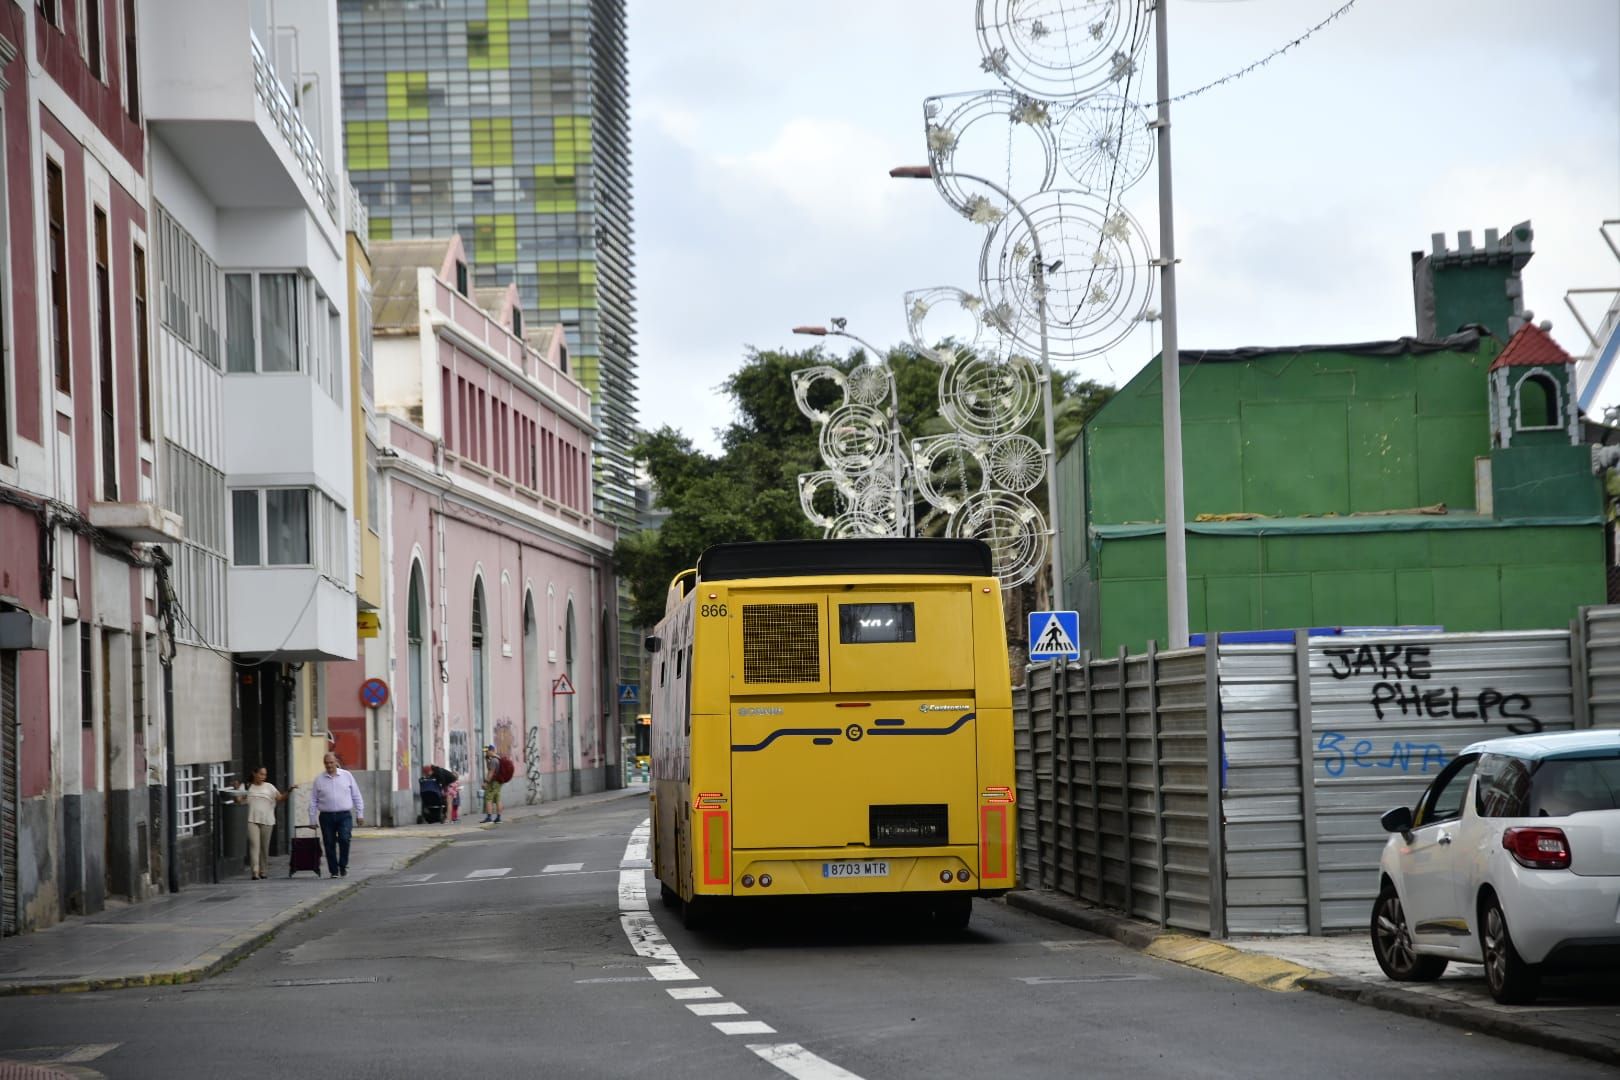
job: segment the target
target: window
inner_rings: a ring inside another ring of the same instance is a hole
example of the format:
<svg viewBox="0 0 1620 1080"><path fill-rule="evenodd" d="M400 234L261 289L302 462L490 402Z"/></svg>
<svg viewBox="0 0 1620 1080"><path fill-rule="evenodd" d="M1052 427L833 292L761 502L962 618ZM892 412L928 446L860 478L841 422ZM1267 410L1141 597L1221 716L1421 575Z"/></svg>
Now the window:
<svg viewBox="0 0 1620 1080"><path fill-rule="evenodd" d="M379 471L375 463L376 449L368 447L368 460L366 468L367 502L367 525L370 532L375 535L380 535L381 493Z"/></svg>
<svg viewBox="0 0 1620 1080"><path fill-rule="evenodd" d="M103 39L104 28L101 0L83 0L84 32L84 43L86 58L91 74L96 80L104 80Z"/></svg>
<svg viewBox="0 0 1620 1080"><path fill-rule="evenodd" d="M1421 801L1415 827L1423 827L1457 819L1461 814L1464 799L1478 760L1475 755L1456 759L1436 778Z"/></svg>
<svg viewBox="0 0 1620 1080"><path fill-rule="evenodd" d="M134 297L138 397L137 408L140 438L151 442L153 435L151 366L150 361L146 253L138 244L133 247Z"/></svg>
<svg viewBox="0 0 1620 1080"><path fill-rule="evenodd" d="M260 494L256 489L232 491L233 553L233 563L238 566L259 566L261 561Z"/></svg>
<svg viewBox="0 0 1620 1080"><path fill-rule="evenodd" d="M1558 386L1550 376L1540 372L1535 372L1523 377L1518 386L1518 430L1556 429L1561 427L1560 418L1560 396Z"/></svg>
<svg viewBox="0 0 1620 1080"><path fill-rule="evenodd" d="M65 222L64 181L61 167L56 161L48 161L46 166L49 240L49 260L52 329L57 391L66 394L72 394L72 375L69 336L68 294ZM55 4L51 3L49 18L55 24Z"/></svg>
<svg viewBox="0 0 1620 1080"><path fill-rule="evenodd" d="M109 231L107 213L97 206L93 212L97 337L102 498L110 502L118 501L117 460L118 443L115 410L116 384L113 349L109 254Z"/></svg>
<svg viewBox="0 0 1620 1080"><path fill-rule="evenodd" d="M159 204L155 216L155 234L159 242L158 275L162 325L217 369L221 363L220 295L224 286L224 276L193 238ZM249 296L248 322L237 325L251 325L251 300ZM249 334L244 341L250 350L253 340Z"/></svg>
<svg viewBox="0 0 1620 1080"><path fill-rule="evenodd" d="M61 24L59 5L59 0L36 0L36 9L42 18L51 25L60 28Z"/></svg>
<svg viewBox="0 0 1620 1080"><path fill-rule="evenodd" d="M250 373L256 371L255 350L256 339L253 329L253 297L252 274L231 274L226 276L227 335L228 368L230 372Z"/></svg>
<svg viewBox="0 0 1620 1080"><path fill-rule="evenodd" d="M1476 790L1476 811L1481 817L1512 818L1562 817L1587 811L1620 809L1620 752L1609 751L1600 756L1554 758L1533 762L1502 756L1486 756L1480 760L1480 780Z"/></svg>
<svg viewBox="0 0 1620 1080"><path fill-rule="evenodd" d="M364 407L369 410L374 402L373 332L372 323L371 291L369 283L362 279L356 292L357 301L354 316L358 321L356 332L358 343L361 378L361 399Z"/></svg>
<svg viewBox="0 0 1620 1080"><path fill-rule="evenodd" d="M259 274L259 330L260 370L264 372L296 372L300 370L298 333L299 317L297 274Z"/></svg>
<svg viewBox="0 0 1620 1080"><path fill-rule="evenodd" d="M1520 759L1496 755L1486 755L1480 759L1478 784L1475 795L1476 813L1482 817L1527 817L1531 777L1528 764Z"/></svg>
<svg viewBox="0 0 1620 1080"><path fill-rule="evenodd" d="M138 123L141 116L137 55L137 44L135 14L135 0L124 0L123 7L125 110L129 119Z"/></svg>
<svg viewBox="0 0 1620 1080"><path fill-rule="evenodd" d="M456 291L465 297L469 295L469 280L467 263L458 260L455 265L455 283Z"/></svg>
<svg viewBox="0 0 1620 1080"><path fill-rule="evenodd" d="M207 790L205 765L176 765L176 834L182 836L189 836L205 825L207 810Z"/></svg>
<svg viewBox="0 0 1620 1080"><path fill-rule="evenodd" d="M523 318L521 309L514 306L512 314L512 331L515 336L522 337L523 333Z"/></svg>
<svg viewBox="0 0 1620 1080"><path fill-rule="evenodd" d="M79 621L78 626L78 652L80 687L80 719L82 728L92 728L94 724L94 653L91 624L87 621Z"/></svg>
<svg viewBox="0 0 1620 1080"><path fill-rule="evenodd" d="M310 511L310 492L306 489L267 489L264 493L265 510L266 560L269 565L308 565L311 561Z"/></svg>

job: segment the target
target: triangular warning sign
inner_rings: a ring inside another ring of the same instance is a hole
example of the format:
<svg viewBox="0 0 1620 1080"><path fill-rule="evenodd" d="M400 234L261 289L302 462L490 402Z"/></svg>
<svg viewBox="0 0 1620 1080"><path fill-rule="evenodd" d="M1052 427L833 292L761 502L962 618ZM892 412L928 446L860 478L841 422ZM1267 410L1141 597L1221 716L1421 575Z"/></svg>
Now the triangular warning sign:
<svg viewBox="0 0 1620 1080"><path fill-rule="evenodd" d="M1029 651L1040 653L1072 653L1077 651L1077 647L1066 632L1057 614L1053 612L1045 626L1032 644Z"/></svg>
<svg viewBox="0 0 1620 1080"><path fill-rule="evenodd" d="M574 695L576 692L571 682L566 674L562 674L553 682L552 691L552 695Z"/></svg>

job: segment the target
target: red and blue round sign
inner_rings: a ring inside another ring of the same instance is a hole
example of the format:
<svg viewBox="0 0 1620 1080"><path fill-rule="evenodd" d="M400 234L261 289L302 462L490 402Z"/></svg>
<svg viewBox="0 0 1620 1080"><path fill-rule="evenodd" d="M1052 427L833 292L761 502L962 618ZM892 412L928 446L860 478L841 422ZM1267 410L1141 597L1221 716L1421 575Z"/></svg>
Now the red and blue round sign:
<svg viewBox="0 0 1620 1080"><path fill-rule="evenodd" d="M379 678L368 678L360 687L359 696L363 705L370 708L379 708L388 702L390 692L387 683Z"/></svg>

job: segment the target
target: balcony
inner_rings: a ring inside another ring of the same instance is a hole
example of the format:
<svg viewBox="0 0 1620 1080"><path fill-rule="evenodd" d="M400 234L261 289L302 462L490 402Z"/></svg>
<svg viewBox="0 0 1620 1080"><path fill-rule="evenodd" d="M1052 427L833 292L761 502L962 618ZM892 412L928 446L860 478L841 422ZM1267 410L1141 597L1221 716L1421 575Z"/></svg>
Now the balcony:
<svg viewBox="0 0 1620 1080"><path fill-rule="evenodd" d="M329 15L330 27L313 18L297 28L315 70L293 72L296 81L317 89L305 91L306 109L299 107L264 42L291 28L269 26L254 0L164 0L162 19L143 19L140 29L147 120L155 137L175 155L216 206L228 209L306 208L333 232L340 228L342 208L334 173L341 150L336 144L336 112L328 101L337 73L318 69L321 55L313 46L327 33L335 33L335 18ZM312 125L325 131L325 140L311 130Z"/></svg>
<svg viewBox="0 0 1620 1080"><path fill-rule="evenodd" d="M133 543L177 543L185 539L182 517L150 501L132 502L95 502L90 505L88 515L90 523L96 528Z"/></svg>
<svg viewBox="0 0 1620 1080"><path fill-rule="evenodd" d="M356 603L354 595L340 588L313 567L232 567L228 572L228 613L230 647L236 654L295 662L348 660L356 657Z"/></svg>

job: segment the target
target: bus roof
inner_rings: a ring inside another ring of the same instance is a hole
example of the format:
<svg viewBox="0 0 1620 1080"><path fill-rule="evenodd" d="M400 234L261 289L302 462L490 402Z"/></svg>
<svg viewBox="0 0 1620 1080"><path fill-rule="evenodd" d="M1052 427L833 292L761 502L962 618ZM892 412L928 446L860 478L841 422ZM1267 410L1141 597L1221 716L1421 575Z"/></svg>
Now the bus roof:
<svg viewBox="0 0 1620 1080"><path fill-rule="evenodd" d="M698 579L717 580L775 577L896 574L986 577L993 576L992 554L987 544L977 539L926 538L864 538L856 539L823 539L721 544L706 549L698 560Z"/></svg>

